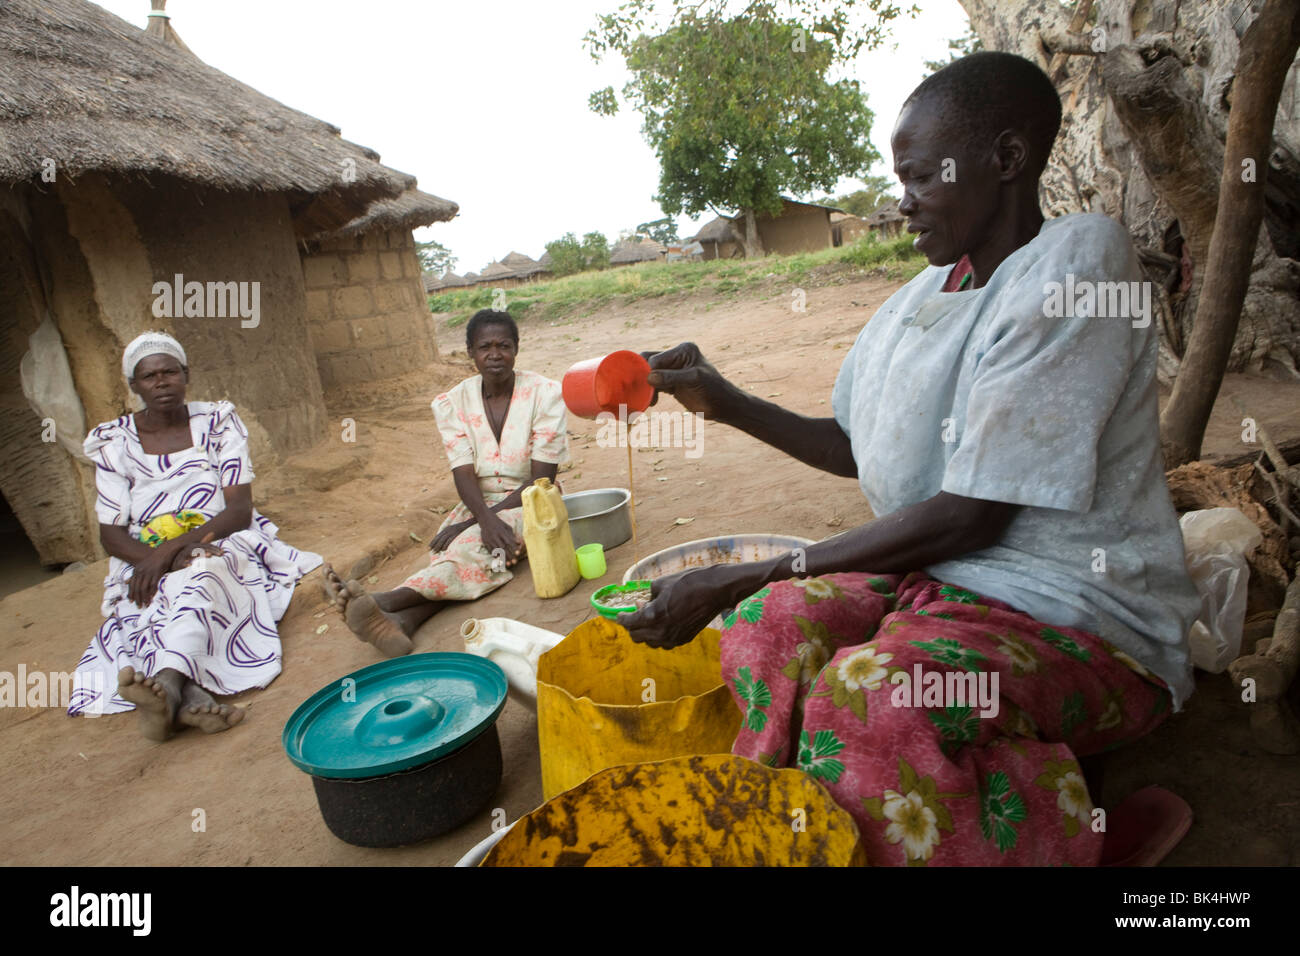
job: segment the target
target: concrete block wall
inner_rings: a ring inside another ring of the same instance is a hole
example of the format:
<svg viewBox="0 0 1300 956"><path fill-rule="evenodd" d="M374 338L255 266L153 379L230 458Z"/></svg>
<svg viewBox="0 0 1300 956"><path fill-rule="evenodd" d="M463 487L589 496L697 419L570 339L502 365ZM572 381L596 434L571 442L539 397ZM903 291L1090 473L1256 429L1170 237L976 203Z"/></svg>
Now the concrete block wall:
<svg viewBox="0 0 1300 956"><path fill-rule="evenodd" d="M312 340L322 386L327 389L390 378L425 367L438 360L432 316L427 305L412 235L409 230L390 230L315 244L302 260Z"/></svg>

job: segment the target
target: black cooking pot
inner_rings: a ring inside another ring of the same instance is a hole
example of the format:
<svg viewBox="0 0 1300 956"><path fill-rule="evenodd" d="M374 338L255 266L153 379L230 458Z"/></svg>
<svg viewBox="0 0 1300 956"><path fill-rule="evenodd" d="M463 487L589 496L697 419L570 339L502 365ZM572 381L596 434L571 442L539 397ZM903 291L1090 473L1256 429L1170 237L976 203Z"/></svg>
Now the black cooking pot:
<svg viewBox="0 0 1300 956"><path fill-rule="evenodd" d="M445 833L469 820L490 802L501 781L502 762L495 722L505 704L507 683L503 670L490 660L463 653L431 653L400 658L365 667L322 689L298 707L285 726L283 741L289 760L311 776L323 818L331 832L346 842L366 847L387 847L411 844Z"/></svg>

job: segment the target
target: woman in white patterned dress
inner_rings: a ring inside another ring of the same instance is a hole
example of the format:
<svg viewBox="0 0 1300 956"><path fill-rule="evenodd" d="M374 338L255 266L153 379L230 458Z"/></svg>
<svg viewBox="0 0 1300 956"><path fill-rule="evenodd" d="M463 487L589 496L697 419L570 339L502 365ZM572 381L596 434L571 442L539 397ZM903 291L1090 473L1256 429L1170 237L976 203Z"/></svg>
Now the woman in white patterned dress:
<svg viewBox="0 0 1300 956"><path fill-rule="evenodd" d="M230 402L185 402L189 375L184 351L174 338L160 333L145 333L127 346L122 367L131 389L144 401L145 409L95 427L85 440L85 453L96 466L97 510L103 547L111 555L102 608L105 620L78 665L69 714L97 715L137 709L142 734L161 741L182 727L193 726L210 733L228 729L242 719L243 711L212 698L267 686L280 672L281 649L276 623L284 614L298 579L321 563L319 555L297 551L277 539L277 527L253 508L247 432Z"/></svg>

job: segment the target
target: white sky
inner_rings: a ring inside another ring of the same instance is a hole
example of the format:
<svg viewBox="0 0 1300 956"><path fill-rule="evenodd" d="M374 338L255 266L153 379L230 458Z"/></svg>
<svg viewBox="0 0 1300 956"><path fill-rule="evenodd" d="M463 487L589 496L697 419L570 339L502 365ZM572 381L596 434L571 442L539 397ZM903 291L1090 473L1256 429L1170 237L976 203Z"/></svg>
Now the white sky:
<svg viewBox="0 0 1300 956"><path fill-rule="evenodd" d="M597 66L580 42L598 14L614 11L622 0L469 0L389 0L367 5L339 0L169 0L167 10L180 37L207 63L287 105L341 127L343 137L376 150L385 164L417 176L421 189L459 203L458 218L415 231L417 240L436 240L453 250L457 272L476 271L514 249L537 258L547 242L569 232L602 231L613 242L620 231L663 216L652 198L658 187L658 163L640 132L640 115L622 105L616 118L601 117L587 109L588 94L609 84L619 92L627 77L617 53ZM924 60L947 59L947 40L964 34L968 21L956 0L917 0L921 15L895 21L889 44L859 58L855 74L876 117L871 139L884 159L872 172L893 176L888 137L901 102L924 75ZM143 29L150 0L98 0L101 6ZM695 221L679 217L679 234L686 238L713 215L707 212ZM836 195L857 187L855 181L843 180Z"/></svg>

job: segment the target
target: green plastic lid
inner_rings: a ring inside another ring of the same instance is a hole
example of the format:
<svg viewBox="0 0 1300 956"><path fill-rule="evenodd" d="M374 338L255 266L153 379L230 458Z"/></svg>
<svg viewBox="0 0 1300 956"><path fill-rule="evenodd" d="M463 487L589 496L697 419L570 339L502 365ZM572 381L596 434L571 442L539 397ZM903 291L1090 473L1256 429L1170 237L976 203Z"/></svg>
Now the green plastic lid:
<svg viewBox="0 0 1300 956"><path fill-rule="evenodd" d="M423 765L465 746L491 727L506 703L507 683L503 670L494 662L471 654L442 652L407 656L370 665L324 687L301 704L286 723L282 739L288 758L302 770L317 777L354 779L381 776Z"/></svg>

